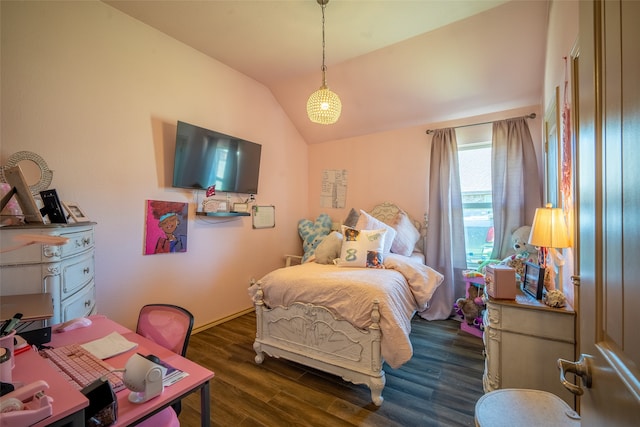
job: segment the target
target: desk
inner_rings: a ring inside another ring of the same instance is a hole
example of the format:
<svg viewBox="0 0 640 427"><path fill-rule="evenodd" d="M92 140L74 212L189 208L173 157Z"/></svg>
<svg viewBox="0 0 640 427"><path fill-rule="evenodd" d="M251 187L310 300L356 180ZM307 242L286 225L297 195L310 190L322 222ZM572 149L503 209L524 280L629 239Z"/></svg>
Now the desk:
<svg viewBox="0 0 640 427"><path fill-rule="evenodd" d="M127 361L136 351L144 355L153 354L175 367L190 374L186 377L165 389L161 395L141 404L135 404L128 401L129 390L123 389L116 394L118 401L118 418L115 426L135 425L183 398L189 394L200 390L201 400L201 426L210 426L210 395L209 380L215 376L213 372L135 333L104 316L96 315L89 318L94 322L91 326L62 333L53 333L50 346L57 347L75 343L83 343L97 339L116 331L129 340L138 343L137 348L106 360L106 362L115 368L124 368ZM28 351L16 356L16 366L13 371L13 380L28 383L37 379L44 379L51 386L47 393L54 398L54 415L35 425L43 427L70 415L89 405L87 399L69 384L35 352ZM80 425L84 426L84 418Z"/></svg>

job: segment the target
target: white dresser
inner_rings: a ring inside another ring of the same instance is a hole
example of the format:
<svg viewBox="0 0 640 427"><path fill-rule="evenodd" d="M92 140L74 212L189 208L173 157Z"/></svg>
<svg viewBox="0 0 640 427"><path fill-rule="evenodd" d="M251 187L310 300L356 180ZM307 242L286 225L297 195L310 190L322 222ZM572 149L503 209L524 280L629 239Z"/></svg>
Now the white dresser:
<svg viewBox="0 0 640 427"><path fill-rule="evenodd" d="M486 357L483 384L485 392L507 388L522 388L548 391L557 395L575 409L574 395L564 388L560 382L556 359L575 360L575 311L569 306L559 309L548 307L543 303L519 291L515 300L501 300L489 299L484 318L485 329L483 336Z"/></svg>
<svg viewBox="0 0 640 427"><path fill-rule="evenodd" d="M53 316L46 324L54 324L78 317L96 313L94 270L94 223L87 222L75 224L60 224L13 226L0 228L0 245L3 250L17 245L13 237L19 234L37 234L63 236L70 239L64 246L54 246L35 244L0 254L0 296L43 293L51 293L53 301Z"/></svg>

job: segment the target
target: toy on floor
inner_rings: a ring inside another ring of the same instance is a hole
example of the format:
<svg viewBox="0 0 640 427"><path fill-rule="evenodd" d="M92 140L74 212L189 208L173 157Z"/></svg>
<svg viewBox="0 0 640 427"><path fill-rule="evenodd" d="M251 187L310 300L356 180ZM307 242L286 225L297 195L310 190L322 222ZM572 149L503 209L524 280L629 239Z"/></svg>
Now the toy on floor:
<svg viewBox="0 0 640 427"><path fill-rule="evenodd" d="M483 330L482 317L485 307L484 294L483 290L475 286L469 286L468 293L468 297L464 298L457 298L454 308L457 312L463 316L465 322L469 325L473 325Z"/></svg>

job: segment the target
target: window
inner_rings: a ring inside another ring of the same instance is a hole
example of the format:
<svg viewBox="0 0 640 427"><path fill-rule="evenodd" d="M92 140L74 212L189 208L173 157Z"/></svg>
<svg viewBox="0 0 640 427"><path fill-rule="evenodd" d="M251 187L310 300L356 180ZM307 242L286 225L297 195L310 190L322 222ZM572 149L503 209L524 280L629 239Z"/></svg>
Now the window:
<svg viewBox="0 0 640 427"><path fill-rule="evenodd" d="M476 269L480 263L490 258L493 247L493 219L491 173L491 142L459 145L458 155L460 174L460 179L463 207L465 242L468 269Z"/></svg>

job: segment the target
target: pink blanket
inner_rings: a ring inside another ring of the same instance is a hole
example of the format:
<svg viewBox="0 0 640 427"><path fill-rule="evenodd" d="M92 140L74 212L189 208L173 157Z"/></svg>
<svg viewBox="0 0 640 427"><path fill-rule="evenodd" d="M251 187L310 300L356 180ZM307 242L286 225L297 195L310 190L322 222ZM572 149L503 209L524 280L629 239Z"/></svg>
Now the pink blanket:
<svg viewBox="0 0 640 427"><path fill-rule="evenodd" d="M371 312L373 301L377 299L380 304L382 340L381 345L383 358L393 368L398 368L412 357L413 350L409 337L411 329L411 319L415 313L426 310L433 293L442 282L444 276L429 267L410 258L390 253L384 260L385 269L359 268L348 268L311 262L292 267L278 269L269 273L249 288L249 294L254 299L259 284L263 288L265 302L269 307L288 306L295 302L311 303L329 308L338 318L345 319L358 328L364 329L371 325Z"/></svg>

